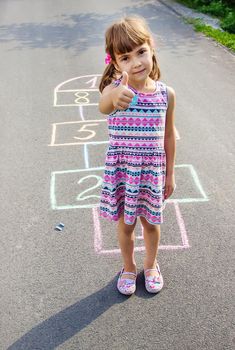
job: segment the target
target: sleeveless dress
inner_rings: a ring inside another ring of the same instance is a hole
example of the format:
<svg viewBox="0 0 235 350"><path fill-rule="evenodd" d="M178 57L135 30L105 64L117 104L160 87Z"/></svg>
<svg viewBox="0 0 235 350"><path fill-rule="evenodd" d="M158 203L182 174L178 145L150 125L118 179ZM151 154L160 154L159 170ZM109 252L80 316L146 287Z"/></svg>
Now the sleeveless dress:
<svg viewBox="0 0 235 350"><path fill-rule="evenodd" d="M129 87L135 94L129 108L125 110L116 110L108 116L109 142L109 146L106 154L105 167L101 192L99 211L100 216L110 220L117 221L123 212L125 224L134 224L137 216L143 216L150 224L161 224L163 221L163 211L165 207L164 194L165 186L166 164L166 156L164 148L164 141L166 114L168 103L168 97L166 84L156 80L156 90L152 93L140 93L130 86ZM117 86L121 81L118 80L113 83Z"/></svg>

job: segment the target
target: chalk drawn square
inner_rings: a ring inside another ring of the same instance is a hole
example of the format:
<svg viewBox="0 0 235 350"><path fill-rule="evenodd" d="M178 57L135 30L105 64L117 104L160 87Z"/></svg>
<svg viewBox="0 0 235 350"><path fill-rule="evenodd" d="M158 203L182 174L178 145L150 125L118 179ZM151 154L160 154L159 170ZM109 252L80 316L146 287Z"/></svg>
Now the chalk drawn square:
<svg viewBox="0 0 235 350"><path fill-rule="evenodd" d="M186 249L190 247L185 226L184 221L181 214L179 206L177 203L172 203L167 205L164 211L164 221L166 222L163 229L165 233L161 238L161 242L159 246L159 250L173 250ZM121 254L119 246L118 248L117 229L117 225L107 220L100 218L98 208L93 208L94 238L94 249L97 254ZM139 217L137 223L135 230L135 251L144 251L145 249L143 237L143 229Z"/></svg>
<svg viewBox="0 0 235 350"><path fill-rule="evenodd" d="M52 123L52 135L51 142L50 146L69 146L80 145L95 144L95 145L99 144L108 143L108 140L104 140L103 124L107 123L106 119L99 119L101 120L79 121L73 121L58 123Z"/></svg>
<svg viewBox="0 0 235 350"><path fill-rule="evenodd" d="M91 144L87 145L87 158L89 159L89 163L88 166L91 167L97 167L101 165L101 164L105 164L106 152L107 154L108 148L108 144L106 143L102 144L100 144L94 145L96 144Z"/></svg>
<svg viewBox="0 0 235 350"><path fill-rule="evenodd" d="M94 74L92 75L87 75L75 77L67 80L63 82L56 86L54 90L54 106L57 107L65 106L69 107L78 106L85 106L98 105L100 94L98 87L99 87L100 78L101 74Z"/></svg>
<svg viewBox="0 0 235 350"><path fill-rule="evenodd" d="M177 186L176 189L168 201L170 203L185 203L200 202L204 202L209 200L204 191L196 171L192 164L180 164L175 166L175 178Z"/></svg>
<svg viewBox="0 0 235 350"><path fill-rule="evenodd" d="M61 91L57 93L57 106L93 106L91 105L97 106L99 102L100 98L100 94L98 90L99 89L78 89L80 90L68 91Z"/></svg>
<svg viewBox="0 0 235 350"><path fill-rule="evenodd" d="M89 120L104 119L105 117L107 126L108 126L107 121L107 117L99 111L98 105L91 105L93 106L87 105L89 106L85 105L87 106L79 106L77 110L78 110L78 118L76 119L83 120Z"/></svg>
<svg viewBox="0 0 235 350"><path fill-rule="evenodd" d="M101 168L94 168L73 170L61 171L55 171L51 173L51 181L50 192L51 208L54 210L61 210L83 208L91 208L95 207L99 205L100 193L101 186L104 168L100 167Z"/></svg>
<svg viewBox="0 0 235 350"><path fill-rule="evenodd" d="M99 204L100 193L104 169L104 167L90 167L90 166L85 169L70 170L64 171L56 171L51 173L51 207L55 210L83 208L90 208L97 207ZM204 202L209 200L206 195L203 189L196 172L192 165L188 164L176 165L176 181L178 181L176 190L170 199L165 202L174 204L181 203ZM178 175L179 171L181 171L180 177Z"/></svg>

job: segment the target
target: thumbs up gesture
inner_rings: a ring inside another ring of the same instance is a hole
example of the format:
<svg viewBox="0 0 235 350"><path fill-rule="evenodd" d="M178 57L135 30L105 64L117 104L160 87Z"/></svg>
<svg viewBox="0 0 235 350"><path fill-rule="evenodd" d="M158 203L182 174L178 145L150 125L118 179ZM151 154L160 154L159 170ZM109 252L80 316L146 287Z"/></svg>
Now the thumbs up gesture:
<svg viewBox="0 0 235 350"><path fill-rule="evenodd" d="M120 84L122 84L124 86L128 87L128 83L129 77L127 72L123 71L122 76L122 78Z"/></svg>
<svg viewBox="0 0 235 350"><path fill-rule="evenodd" d="M116 109L124 110L128 108L132 100L135 95L133 91L128 88L128 82L129 78L128 73L124 71L122 74L122 78L120 83L118 87L112 90L112 99L113 105L115 108Z"/></svg>

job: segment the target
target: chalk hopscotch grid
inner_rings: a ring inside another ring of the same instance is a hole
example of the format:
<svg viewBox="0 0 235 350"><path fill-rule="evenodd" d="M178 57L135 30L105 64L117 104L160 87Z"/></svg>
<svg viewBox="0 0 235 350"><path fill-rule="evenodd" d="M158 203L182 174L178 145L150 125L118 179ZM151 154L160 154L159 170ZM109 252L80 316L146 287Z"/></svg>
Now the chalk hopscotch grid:
<svg viewBox="0 0 235 350"><path fill-rule="evenodd" d="M101 119L85 120L84 118L83 111L83 107L81 106L79 106L79 110L81 117L82 120L80 121L74 121L64 122L52 123L52 132L51 143L47 146L71 146L75 145L92 144L108 144L109 142L108 140L104 141L97 141L81 142L77 142L61 143L57 143L55 142L56 136L57 126L60 125L76 124L83 123L88 125L92 123L103 122L107 123L107 120L105 119ZM178 132L176 128L175 127L176 134L176 138L177 140L180 139L179 133Z"/></svg>
<svg viewBox="0 0 235 350"><path fill-rule="evenodd" d="M93 215L93 224L95 232L94 241L94 249L97 254L120 254L121 252L120 248L114 249L103 249L103 244L102 233L99 216L97 207L92 209ZM189 244L186 230L183 218L180 211L178 203L173 203L176 213L177 222L179 227L181 238L182 244L180 245L164 245L160 244L158 248L158 249L163 250L173 250L186 249L191 248ZM134 247L134 252L140 252L145 251L145 246ZM142 239L143 241L143 236L137 236L136 239Z"/></svg>
<svg viewBox="0 0 235 350"><path fill-rule="evenodd" d="M88 204L80 205L82 204L74 205L57 205L55 190L56 182L56 176L59 176L61 174L78 173L88 171L86 170L93 171L97 171L104 170L104 167L89 168L88 159L88 155L86 147L84 150L85 161L87 166L86 169L79 169L63 171L55 171L51 173L51 192L50 190L51 196L51 208L54 210L79 209L77 208L89 208L98 207L100 204ZM186 198L180 198L168 199L166 203L184 203L201 202L205 202L209 200L204 191L194 168L191 164L182 164L180 165L175 165L175 168L182 168L184 167L189 169L192 177L194 181L195 185L198 189L201 195L201 198L196 198L192 197Z"/></svg>
<svg viewBox="0 0 235 350"><path fill-rule="evenodd" d="M85 124L89 125L93 123L102 122L107 122L107 120L105 119L97 119L95 120L89 120L83 121L85 120L79 121L72 121L66 122L52 123L52 132L51 143L47 146L70 146L75 145L98 144L106 144L109 142L107 141L87 141L81 142L59 143L55 143L57 126L59 125L78 124Z"/></svg>
<svg viewBox="0 0 235 350"><path fill-rule="evenodd" d="M54 210L64 210L68 209L87 208L99 207L99 204L95 204L77 205L72 205L58 206L57 204L55 192L56 184L56 176L60 175L61 174L76 173L83 172L88 170L91 171L95 171L104 170L104 167L99 167L95 168L91 168L81 169L62 171L56 171L51 173L51 183L50 190L51 208Z"/></svg>
<svg viewBox="0 0 235 350"><path fill-rule="evenodd" d="M75 92L84 91L95 91L99 92L100 91L96 88L92 88L74 89L62 89L63 86L73 81L85 78L90 78L90 77L94 79L94 77L96 78L101 76L101 74L95 74L91 75L87 75L75 77L62 82L63 83L58 84L54 90L54 99L53 103L54 107L69 107L87 106L96 106L99 104L97 103L83 103L63 104L59 104L58 101L58 96L59 94ZM91 78L90 82L92 80Z"/></svg>
<svg viewBox="0 0 235 350"><path fill-rule="evenodd" d="M62 171L56 171L51 173L51 183L50 192L51 206L53 210L59 210L83 208L91 208L93 213L94 228L95 232L94 239L94 245L96 253L101 254L105 254L120 253L120 249L106 250L102 248L102 235L97 207L98 208L99 204L71 205L57 205L56 196L56 177L62 174L85 172L86 171L97 171L104 170L104 167L89 168L89 161L88 144L103 144L109 141L83 142L57 144L55 143L56 133L56 126L74 123L77 123L106 122L106 119L92 120L86 121L83 112L83 106L97 106L99 103L90 103L90 101L87 97L89 92L100 92L96 87L97 78L101 76L101 74L94 74L92 75L86 75L73 78L60 83L54 90L54 107L77 107L79 112L81 121L57 123L52 124L53 128L51 143L49 146L64 146L83 145L84 160L86 169L81 169ZM175 165L175 168L187 167L189 170L196 186L201 194L201 198L190 198L168 199L166 203L171 203L175 209L177 222L180 230L181 235L182 245L160 245L158 249L180 249L189 248L188 240L183 218L180 211L179 204L180 203L202 202L209 201L201 185L194 167L190 164L182 164L180 165ZM61 89L66 84L81 79L84 78L91 78L86 84L92 83L91 88L75 89ZM68 93L73 94L73 97L78 97L73 101L76 103L58 104L58 98L59 94L66 94ZM145 250L145 247L135 247L136 252ZM180 136L178 131L175 127L176 139L179 140ZM137 239L143 240L143 233L142 236L135 237ZM80 96L78 92L85 92L84 96ZM85 103L78 100L85 99Z"/></svg>

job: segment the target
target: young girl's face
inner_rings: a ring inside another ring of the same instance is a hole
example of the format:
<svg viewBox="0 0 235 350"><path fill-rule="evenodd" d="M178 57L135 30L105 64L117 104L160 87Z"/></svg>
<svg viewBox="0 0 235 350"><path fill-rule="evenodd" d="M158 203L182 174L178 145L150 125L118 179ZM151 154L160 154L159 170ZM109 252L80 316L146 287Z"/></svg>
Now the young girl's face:
<svg viewBox="0 0 235 350"><path fill-rule="evenodd" d="M147 43L144 43L131 51L127 53L123 54L115 54L116 63L115 66L117 70L121 73L125 70L127 72L131 81L141 82L146 80L149 76L152 70L153 66L153 51Z"/></svg>

